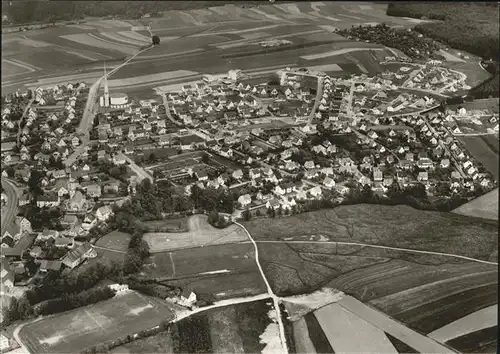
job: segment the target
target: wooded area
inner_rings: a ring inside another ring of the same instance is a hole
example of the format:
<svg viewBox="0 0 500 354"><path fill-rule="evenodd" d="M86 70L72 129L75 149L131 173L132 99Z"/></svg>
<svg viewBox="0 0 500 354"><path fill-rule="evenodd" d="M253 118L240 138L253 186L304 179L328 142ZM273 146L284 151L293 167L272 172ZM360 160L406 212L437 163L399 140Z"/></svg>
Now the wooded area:
<svg viewBox="0 0 500 354"><path fill-rule="evenodd" d="M455 48L480 56L485 60L493 59L494 67L487 70L495 74L492 78L472 89L471 94L476 98L499 97L499 91L498 62L500 58L499 26L499 3L434 3L423 3L414 2L410 3L389 3L387 14L393 16L399 16L423 19L435 19L441 21L428 23L422 23L416 26L415 30L431 38Z"/></svg>

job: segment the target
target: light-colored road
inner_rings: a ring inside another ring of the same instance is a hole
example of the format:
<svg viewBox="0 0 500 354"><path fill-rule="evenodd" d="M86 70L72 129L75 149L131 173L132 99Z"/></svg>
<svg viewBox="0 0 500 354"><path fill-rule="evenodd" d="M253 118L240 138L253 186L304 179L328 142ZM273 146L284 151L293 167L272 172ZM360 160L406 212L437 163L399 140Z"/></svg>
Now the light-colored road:
<svg viewBox="0 0 500 354"><path fill-rule="evenodd" d="M279 328L281 342L282 344L282 350L284 354L288 354L288 349L287 345L285 332L280 306L280 300L276 294L273 291L267 279L259 260L258 246L246 228L238 222L233 222L242 228L245 232L252 243L254 247L255 251L255 257L256 263L267 288L269 296L272 298L277 316L277 320Z"/></svg>
<svg viewBox="0 0 500 354"><path fill-rule="evenodd" d="M398 339L421 353L456 353L453 350L431 339L412 330L381 312L370 307L351 296L344 296L341 300L336 303L352 313L360 317L371 324Z"/></svg>
<svg viewBox="0 0 500 354"><path fill-rule="evenodd" d="M320 104L323 93L323 79L322 77L318 77L317 88L317 93L315 98L315 102L313 108L312 108L309 116L308 119L307 125L311 125L312 121L314 118L317 110Z"/></svg>
<svg viewBox="0 0 500 354"><path fill-rule="evenodd" d="M6 205L2 208L1 213L1 236L5 231L9 224L13 222L17 214L18 203L18 199L17 190L11 182L6 179L2 178L1 180L1 184L4 189L4 193L6 194L8 199Z"/></svg>
<svg viewBox="0 0 500 354"><path fill-rule="evenodd" d="M166 114L169 120L178 126L183 126L183 123L180 122L174 119L171 114L170 109L167 98L165 93L162 93L163 104L166 112Z"/></svg>
<svg viewBox="0 0 500 354"><path fill-rule="evenodd" d="M152 183L153 181L153 177L147 173L144 169L139 166L131 159L127 156L121 152L117 152L117 156L121 156L129 163L128 167L130 167L133 172L137 175L140 181L144 179L149 179Z"/></svg>
<svg viewBox="0 0 500 354"><path fill-rule="evenodd" d="M452 339L477 331L498 325L497 324L498 305L494 305L475 312L448 324L428 334L429 337L439 342L444 343Z"/></svg>

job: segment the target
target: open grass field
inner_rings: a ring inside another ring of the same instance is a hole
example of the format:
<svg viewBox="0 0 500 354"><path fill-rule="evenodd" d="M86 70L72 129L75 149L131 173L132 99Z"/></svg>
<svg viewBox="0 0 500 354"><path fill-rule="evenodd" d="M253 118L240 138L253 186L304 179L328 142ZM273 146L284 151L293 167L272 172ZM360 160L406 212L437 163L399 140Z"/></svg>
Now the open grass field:
<svg viewBox="0 0 500 354"><path fill-rule="evenodd" d="M33 352L40 353L61 353L78 352L102 342L129 334L134 334L141 330L151 328L165 320L173 319L173 314L168 305L160 300L143 296L135 292L131 292L93 305L69 311L28 324L21 329L19 336L24 344Z"/></svg>
<svg viewBox="0 0 500 354"><path fill-rule="evenodd" d="M273 219L260 219L242 223L256 240L309 240L312 235L321 235L331 241L362 242L379 245L456 254L487 260L496 260L495 252L498 244L497 230L498 226L497 222L462 216L451 213L442 213L416 210L408 206L396 206L362 205L341 206L334 209L305 213L285 218ZM400 220L406 220L403 225Z"/></svg>
<svg viewBox="0 0 500 354"><path fill-rule="evenodd" d="M128 245L131 239L132 235L116 230L107 234L99 239L96 243L97 246L110 249L115 250L126 252L128 248Z"/></svg>
<svg viewBox="0 0 500 354"><path fill-rule="evenodd" d="M154 232L188 232L187 225L187 218L176 218L174 219L169 219L159 220L147 221L143 223L148 227L149 231Z"/></svg>
<svg viewBox="0 0 500 354"><path fill-rule="evenodd" d="M218 229L208 224L206 215L195 215L188 218L187 224L188 232L172 233L145 233L143 239L147 242L151 253L170 251L179 249L220 244L229 243L247 240L245 232L238 226L233 224L226 228L222 229Z"/></svg>
<svg viewBox="0 0 500 354"><path fill-rule="evenodd" d="M498 220L498 187L492 191L465 204L464 204L452 212L462 215L469 216L478 218L482 218L494 220Z"/></svg>
<svg viewBox="0 0 500 354"><path fill-rule="evenodd" d="M460 136L456 138L458 138L460 142L462 142L466 148L476 159L480 161L487 170L492 174L496 181L500 180L499 179L498 148L498 137L495 142L495 136L490 137L484 136Z"/></svg>
<svg viewBox="0 0 500 354"><path fill-rule="evenodd" d="M2 62L2 74L4 77L8 77L31 72L34 70L28 65L16 62L3 59Z"/></svg>

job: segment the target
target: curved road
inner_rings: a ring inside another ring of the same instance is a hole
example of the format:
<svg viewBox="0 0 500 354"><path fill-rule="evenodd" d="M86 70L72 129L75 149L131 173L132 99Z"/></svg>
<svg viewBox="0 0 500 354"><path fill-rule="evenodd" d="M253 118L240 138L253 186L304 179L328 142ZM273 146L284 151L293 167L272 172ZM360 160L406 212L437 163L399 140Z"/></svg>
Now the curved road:
<svg viewBox="0 0 500 354"><path fill-rule="evenodd" d="M2 208L1 212L1 236L5 231L5 230L10 223L13 222L17 214L18 200L17 191L14 185L9 181L3 178L1 180L1 184L4 189L4 193L6 194L8 199L6 205Z"/></svg>

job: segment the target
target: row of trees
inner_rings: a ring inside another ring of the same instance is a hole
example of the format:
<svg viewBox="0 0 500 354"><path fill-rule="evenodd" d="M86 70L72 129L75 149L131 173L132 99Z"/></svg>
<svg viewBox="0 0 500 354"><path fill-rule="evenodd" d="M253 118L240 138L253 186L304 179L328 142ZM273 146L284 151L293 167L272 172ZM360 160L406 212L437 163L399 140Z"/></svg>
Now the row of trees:
<svg viewBox="0 0 500 354"><path fill-rule="evenodd" d="M82 354L107 353L112 349L117 347L134 341L139 339L144 338L158 334L163 332L168 331L171 325L168 321L162 321L159 326L151 329L141 331L137 333L131 333L124 336L120 338L102 343L89 347L82 352Z"/></svg>

